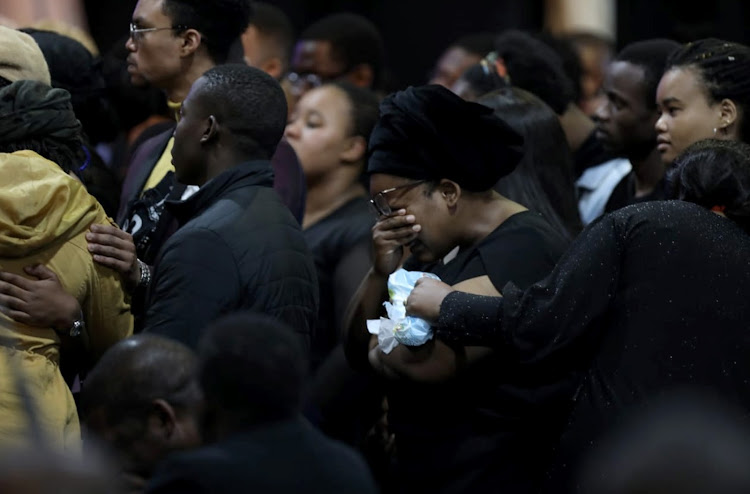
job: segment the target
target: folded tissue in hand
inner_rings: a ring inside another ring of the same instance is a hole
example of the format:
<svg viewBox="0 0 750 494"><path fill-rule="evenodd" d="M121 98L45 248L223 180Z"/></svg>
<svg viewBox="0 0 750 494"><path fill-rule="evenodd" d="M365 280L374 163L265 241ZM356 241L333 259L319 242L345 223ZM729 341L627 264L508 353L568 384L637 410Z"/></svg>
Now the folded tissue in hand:
<svg viewBox="0 0 750 494"><path fill-rule="evenodd" d="M431 273L399 269L390 275L388 281L388 291L390 300L384 303L388 317L367 321L368 332L378 335L378 346L384 353L388 354L400 343L409 346L419 346L424 344L433 337L433 333L428 322L420 318L406 315L405 303L417 280L424 276L439 280L437 276Z"/></svg>

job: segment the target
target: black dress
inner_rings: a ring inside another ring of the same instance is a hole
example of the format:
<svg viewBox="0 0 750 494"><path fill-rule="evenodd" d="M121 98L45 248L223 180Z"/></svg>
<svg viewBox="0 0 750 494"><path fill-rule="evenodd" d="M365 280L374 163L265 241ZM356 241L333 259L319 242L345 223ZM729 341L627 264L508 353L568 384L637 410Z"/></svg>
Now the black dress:
<svg viewBox="0 0 750 494"><path fill-rule="evenodd" d="M376 220L367 198L356 196L323 219L304 230L305 239L312 253L316 265L320 296L320 305L312 343L312 373L305 401L305 414L310 421L329 436L358 447L362 445L366 434L378 417L383 394L381 387L373 377L354 371L349 365L340 342L341 327L346 307L371 266L371 229Z"/></svg>
<svg viewBox="0 0 750 494"><path fill-rule="evenodd" d="M531 374L549 377L549 381L581 371L583 378L548 481L548 492L575 492L576 477L582 456L630 408L647 406L649 399L678 386L707 386L750 411L750 333L747 326L750 319L750 236L735 223L694 204L677 201L660 201L629 206L596 220L577 239L549 277L525 291L511 283L502 290L504 297L479 297L453 292L442 302L438 333L440 337L466 344L493 345L503 358L517 362Z"/></svg>
<svg viewBox="0 0 750 494"><path fill-rule="evenodd" d="M551 430L557 435L562 424L548 421L549 412L557 406L556 397L567 394L527 380L497 358L490 357L469 367L454 380L435 384L394 381L387 384L389 404L389 425L396 438L397 462L397 478L395 485L403 492L457 493L472 492L533 492L540 473L525 460L548 452ZM460 253L448 263L422 268L410 262L405 266L411 270L432 271L450 285L486 274L498 289L511 280L522 286L528 286L549 273L567 246L567 242L538 214L527 211L511 216L479 244Z"/></svg>
<svg viewBox="0 0 750 494"><path fill-rule="evenodd" d="M307 244L313 256L317 271L320 293L318 321L315 327L312 351L313 367L317 367L339 341L343 316L346 306L367 273L371 265L371 229L376 219L367 199L363 197L355 197L321 220L305 229L303 233Z"/></svg>

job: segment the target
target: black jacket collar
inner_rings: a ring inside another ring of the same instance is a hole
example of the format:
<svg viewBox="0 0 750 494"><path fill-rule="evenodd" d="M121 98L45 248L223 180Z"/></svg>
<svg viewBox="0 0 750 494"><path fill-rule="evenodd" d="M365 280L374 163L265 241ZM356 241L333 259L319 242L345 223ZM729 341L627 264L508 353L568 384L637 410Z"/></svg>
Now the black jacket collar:
<svg viewBox="0 0 750 494"><path fill-rule="evenodd" d="M223 172L205 184L194 194L184 201L166 201L165 207L171 212L181 225L193 218L212 204L221 197L236 189L251 186L257 186L272 187L274 178L272 164L267 160L256 160L241 163Z"/></svg>

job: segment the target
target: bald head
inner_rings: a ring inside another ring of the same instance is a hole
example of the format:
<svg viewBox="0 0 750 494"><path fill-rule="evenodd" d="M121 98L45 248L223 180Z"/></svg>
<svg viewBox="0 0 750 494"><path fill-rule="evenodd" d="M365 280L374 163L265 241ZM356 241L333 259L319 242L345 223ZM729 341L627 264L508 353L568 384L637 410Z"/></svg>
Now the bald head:
<svg viewBox="0 0 750 494"><path fill-rule="evenodd" d="M116 344L105 353L84 382L81 397L81 411L89 431L113 451L120 460L120 467L127 471L148 475L159 461L171 451L197 446L200 442L199 417L202 394L196 378L196 357L188 347L176 341L153 335L137 335Z"/></svg>
<svg viewBox="0 0 750 494"><path fill-rule="evenodd" d="M106 352L86 379L82 394L82 406L84 414L96 408L104 407L112 411L113 415L125 414L127 409L135 407L159 398L179 397L183 395L189 400L194 382L196 362L193 352L186 346L176 341L153 335L142 334L124 340L115 345Z"/></svg>

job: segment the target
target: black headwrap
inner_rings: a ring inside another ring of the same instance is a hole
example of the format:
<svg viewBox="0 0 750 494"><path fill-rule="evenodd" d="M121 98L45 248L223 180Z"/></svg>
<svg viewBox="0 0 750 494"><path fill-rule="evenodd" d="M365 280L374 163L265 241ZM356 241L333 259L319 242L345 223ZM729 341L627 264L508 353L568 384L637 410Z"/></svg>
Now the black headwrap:
<svg viewBox="0 0 750 494"><path fill-rule="evenodd" d="M0 144L11 144L15 142L33 139L53 138L62 141L68 141L76 139L80 132L80 124L75 115L70 102L70 94L62 89L54 89L42 82L27 80L20 80L0 89Z"/></svg>
<svg viewBox="0 0 750 494"><path fill-rule="evenodd" d="M380 108L381 116L370 138L370 158L368 164L368 174L383 173L418 180L424 179L435 180L446 178L454 181L469 191L485 191L491 189L500 178L512 172L522 157L523 149L523 138L485 106L465 101L442 86L430 85L409 88L389 96L382 102Z"/></svg>

